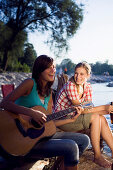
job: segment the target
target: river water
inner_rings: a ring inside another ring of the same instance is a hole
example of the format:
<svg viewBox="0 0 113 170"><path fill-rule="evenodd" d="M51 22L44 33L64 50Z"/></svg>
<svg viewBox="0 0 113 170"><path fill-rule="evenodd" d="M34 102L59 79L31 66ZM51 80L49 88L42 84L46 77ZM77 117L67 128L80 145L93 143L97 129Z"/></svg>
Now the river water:
<svg viewBox="0 0 113 170"><path fill-rule="evenodd" d="M93 92L93 104L96 106L100 105L109 104L111 102L113 102L113 87L109 87L105 86L108 84L106 83L95 83L97 84L92 84ZM102 143L104 144L104 151L107 155L111 156L111 152L109 147L104 143L106 142ZM111 116L107 115L105 116L111 129L112 131L113 129L113 124L111 124L110 117Z"/></svg>

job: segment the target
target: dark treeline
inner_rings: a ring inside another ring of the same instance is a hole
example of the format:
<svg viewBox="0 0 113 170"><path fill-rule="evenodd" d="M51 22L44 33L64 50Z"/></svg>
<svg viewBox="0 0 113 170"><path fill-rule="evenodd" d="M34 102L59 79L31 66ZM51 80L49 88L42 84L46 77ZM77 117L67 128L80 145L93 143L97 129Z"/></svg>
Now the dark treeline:
<svg viewBox="0 0 113 170"><path fill-rule="evenodd" d="M109 75L113 76L113 65L107 63L109 62L107 61L103 63L97 61L95 64L91 63L89 63L91 66L92 70L92 74L97 75ZM67 74L69 75L73 73L74 71L74 67L75 69L76 64L75 64L69 59L65 59L60 63L62 64L57 65L57 74L62 68L63 73L66 67L67 70Z"/></svg>
<svg viewBox="0 0 113 170"><path fill-rule="evenodd" d="M5 71L14 72L30 72L32 71L32 67L35 60L37 56L36 52L32 44L28 43L27 42L24 46L24 49L19 58L16 58L16 57L12 59L12 57L9 58L8 63L7 70ZM97 75L109 75L113 76L113 66L112 64L108 64L108 61L102 63L98 61L94 64L95 63L89 63L91 66L92 70L92 74ZM61 63L56 65L57 75L60 71L64 72L66 68L67 72L68 75L73 74L76 64L74 63L69 59L63 59ZM3 72L2 67L0 64L0 72ZM2 55L0 55L0 62L2 59Z"/></svg>
<svg viewBox="0 0 113 170"><path fill-rule="evenodd" d="M34 49L33 45L29 43L25 43L24 45L24 49L23 47L20 51L17 50L13 52L11 52L10 56L9 56L7 64L7 68L6 71L13 72L30 72L32 71L32 67L35 60L37 56L36 51ZM1 52L0 55L0 72L3 72L2 62L3 58L3 56Z"/></svg>

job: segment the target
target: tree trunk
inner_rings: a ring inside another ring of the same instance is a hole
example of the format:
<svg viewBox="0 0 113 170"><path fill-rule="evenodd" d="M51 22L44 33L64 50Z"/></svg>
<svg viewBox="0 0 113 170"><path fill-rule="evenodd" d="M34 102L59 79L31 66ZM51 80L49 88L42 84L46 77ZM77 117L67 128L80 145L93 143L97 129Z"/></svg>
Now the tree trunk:
<svg viewBox="0 0 113 170"><path fill-rule="evenodd" d="M8 59L8 50L4 50L3 61L3 67L2 65L3 71L6 71L7 67Z"/></svg>
<svg viewBox="0 0 113 170"><path fill-rule="evenodd" d="M3 62L3 67L2 65L3 71L6 71L8 62L8 52L12 50L12 44L13 44L18 33L18 31L14 31L9 41L11 43L4 49Z"/></svg>

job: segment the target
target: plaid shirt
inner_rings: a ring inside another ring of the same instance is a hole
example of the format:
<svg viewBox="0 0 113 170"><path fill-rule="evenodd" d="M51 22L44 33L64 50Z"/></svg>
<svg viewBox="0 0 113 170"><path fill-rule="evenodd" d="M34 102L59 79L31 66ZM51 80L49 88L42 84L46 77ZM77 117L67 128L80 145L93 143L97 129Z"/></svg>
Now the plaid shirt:
<svg viewBox="0 0 113 170"><path fill-rule="evenodd" d="M84 92L82 98L79 98L79 94L78 96L76 85L70 81L68 81L63 87L60 91L58 95L57 102L56 100L55 110L54 110L55 112L66 109L67 108L73 106L72 102L70 101L74 100L78 100L81 104L83 102L92 101L92 88L89 82L88 84L87 81L84 85Z"/></svg>

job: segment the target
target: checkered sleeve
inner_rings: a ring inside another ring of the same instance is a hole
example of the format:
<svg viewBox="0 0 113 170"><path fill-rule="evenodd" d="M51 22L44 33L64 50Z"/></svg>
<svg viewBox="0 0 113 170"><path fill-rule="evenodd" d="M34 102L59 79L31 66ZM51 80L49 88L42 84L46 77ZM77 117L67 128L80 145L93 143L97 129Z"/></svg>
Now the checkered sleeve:
<svg viewBox="0 0 113 170"><path fill-rule="evenodd" d="M76 86L71 82L69 81L66 87L66 93L69 100L77 100L78 98Z"/></svg>
<svg viewBox="0 0 113 170"><path fill-rule="evenodd" d="M87 84L87 88L86 93L85 101L92 101L92 88L90 84L91 83Z"/></svg>

